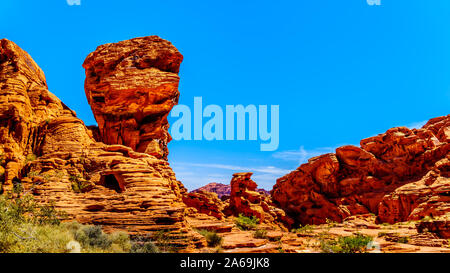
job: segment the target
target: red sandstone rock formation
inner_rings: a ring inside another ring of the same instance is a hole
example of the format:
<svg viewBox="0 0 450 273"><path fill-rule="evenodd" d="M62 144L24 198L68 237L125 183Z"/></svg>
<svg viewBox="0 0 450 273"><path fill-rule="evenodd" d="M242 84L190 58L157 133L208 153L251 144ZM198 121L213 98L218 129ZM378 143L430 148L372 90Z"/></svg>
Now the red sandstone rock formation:
<svg viewBox="0 0 450 273"><path fill-rule="evenodd" d="M86 58L83 66L86 70L85 92L99 127L99 134L103 142L107 144L122 144L131 148L136 151L149 154L167 160L168 151L167 144L171 139L168 130L169 125L167 119L169 112L178 101L179 96L178 87L179 80L178 73L183 57L171 43L156 36L137 38L113 44L107 44L100 46Z"/></svg>
<svg viewBox="0 0 450 273"><path fill-rule="evenodd" d="M449 200L450 190L449 165L450 155L450 115L430 120L423 128L411 130L405 127L392 128L385 133L377 136L362 140L361 147L349 146L344 146L337 149L335 154L327 154L317 157L311 158L308 163L302 165L296 170L278 180L272 192L273 200L300 224L317 224L324 223L328 219L336 221L340 221L351 215L369 213L375 213L378 217L378 221L392 223L400 221L415 220L428 215L442 215L450 212Z"/></svg>
<svg viewBox="0 0 450 273"><path fill-rule="evenodd" d="M223 202L218 198L217 194L211 192L203 191L196 191L183 195L183 202L189 207L195 208L199 213L201 213L216 217L216 218L221 219L224 217L223 210L225 206Z"/></svg>
<svg viewBox="0 0 450 273"><path fill-rule="evenodd" d="M181 199L186 190L177 179L166 161L150 154L155 154L161 158L166 155L165 144L168 140L166 114L176 102L178 95L176 88L178 80L176 74L181 56L169 43L155 37L148 37L103 46L90 56L85 64L88 69L87 92L91 103L100 103L99 92L106 92L101 116L96 112L103 133L114 137L105 141L111 144L126 144L133 148L120 145L108 145L94 140L92 132L61 101L48 91L44 74L27 53L8 40L0 40L0 172L6 190L11 190L11 179L20 179L26 192L32 193L38 202L54 202L56 209L65 211L70 219L75 219L82 223L102 225L108 231L119 229L134 234L149 234L161 230L167 230L175 245L182 248L204 243L198 234L192 232L185 222L185 206ZM140 133L137 143L127 143L127 134L137 128ZM161 153L154 153L143 146L154 141L160 142ZM98 74L98 83L94 86L93 72ZM139 123L138 127L133 126L135 120ZM132 103L125 103L128 97ZM133 112L133 106L140 110ZM121 128L118 132L113 128ZM114 125L112 120L119 122Z"/></svg>
<svg viewBox="0 0 450 273"><path fill-rule="evenodd" d="M231 189L229 203L228 207L225 208L225 214L237 216L240 214L247 216L254 216L258 218L263 222L274 224L283 223L286 227L290 227L293 221L285 215L284 211L273 206L269 196L260 193L256 191L257 185L251 178L253 173L249 172L247 173L238 173L234 174L231 183Z"/></svg>
<svg viewBox="0 0 450 273"><path fill-rule="evenodd" d="M450 214L447 214L447 215L433 219L429 221L422 221L416 224L417 231L420 233L429 232L436 234L438 237L446 239L450 239Z"/></svg>

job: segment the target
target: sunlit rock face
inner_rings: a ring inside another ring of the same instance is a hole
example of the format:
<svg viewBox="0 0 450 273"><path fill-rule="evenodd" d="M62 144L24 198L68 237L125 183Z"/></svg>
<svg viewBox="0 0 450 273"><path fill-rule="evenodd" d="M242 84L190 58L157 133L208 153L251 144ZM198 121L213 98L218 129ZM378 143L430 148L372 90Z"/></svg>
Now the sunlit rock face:
<svg viewBox="0 0 450 273"><path fill-rule="evenodd" d="M158 231L165 230L176 248L185 249L204 243L202 237L191 230L185 220L186 207L181 198L186 191L182 184L177 180L167 161L163 159L167 152L165 146L156 146L157 153L149 152L148 148L142 153L123 145L111 145L96 141L99 136L95 128L88 129L75 114L48 90L44 74L28 54L12 42L4 39L0 41L0 185L3 192L12 192L13 182L21 183L25 194L32 194L38 203L52 202L57 210L66 212L67 220L76 220L82 223L101 225L105 231L123 230L133 234L153 236ZM115 86L112 90L124 90L106 96L105 102L115 101L118 114L121 105L126 106L129 98L129 109L135 107L140 109L134 112L137 116L122 114L113 115L120 127L133 121L140 122L137 150L146 141L149 133L160 144L168 141L166 114L176 102L178 77L174 71L178 71L181 55L167 42L156 37L148 37L119 43L123 45L136 46L135 54L144 59L133 58L135 69L130 69L128 77L125 70L118 69L109 72L106 81ZM101 61L108 67L112 66L113 59L97 60L94 56L110 53L115 49L125 55L131 54L128 47L105 45L87 59L100 66ZM121 137L131 132L126 129L110 132L101 127L108 137ZM143 102L138 106L131 106L139 99L131 90L147 92L139 98L150 103ZM134 77L140 68L142 84ZM110 116L96 115L99 120ZM112 143L128 144L123 140ZM125 64L123 59L116 67ZM105 104L106 109L115 112Z"/></svg>
<svg viewBox="0 0 450 273"><path fill-rule="evenodd" d="M425 216L435 216L444 215L450 212L450 115L432 119L421 129L410 129L403 127L389 129L386 133L362 140L360 147L352 146L339 147L336 152L312 158L296 170L278 180L272 192L273 200L300 224L321 224L328 220L341 221L351 215L373 213L378 216L377 221L392 223L411 220L418 220Z"/></svg>
<svg viewBox="0 0 450 273"><path fill-rule="evenodd" d="M83 66L86 70L85 90L87 98L98 124L101 141L107 144L121 144L130 147L136 151L149 154L166 160L168 153L167 145L171 138L168 132L168 125L167 117L173 106L177 104L179 96L178 86L179 82L178 72L183 57L171 43L156 36L149 36L100 46L86 58Z"/></svg>

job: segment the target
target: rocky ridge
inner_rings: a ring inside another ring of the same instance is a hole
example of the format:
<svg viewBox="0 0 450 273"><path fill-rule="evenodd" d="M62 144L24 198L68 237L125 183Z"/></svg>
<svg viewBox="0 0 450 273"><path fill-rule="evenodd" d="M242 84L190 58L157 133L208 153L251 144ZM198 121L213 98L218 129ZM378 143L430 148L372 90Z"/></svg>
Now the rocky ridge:
<svg viewBox="0 0 450 273"><path fill-rule="evenodd" d="M360 141L361 147L351 146L344 146L336 149L336 153L332 153L312 158L296 170L278 180L272 191L272 197L275 202L300 224L318 224L325 223L327 219L339 222L352 215L372 213L378 216L377 221L381 223L392 223L421 219L426 216L433 217L448 214L450 210L450 142L450 115L432 119L420 129L409 129L405 127L391 128L386 133Z"/></svg>
<svg viewBox="0 0 450 273"><path fill-rule="evenodd" d="M167 161L169 140L167 115L178 100L178 70L183 57L172 44L155 36L150 36L101 46L87 57L83 65L86 69L85 91L99 126L86 126L73 112L48 90L44 74L28 54L12 42L5 39L0 40L0 172L2 191L13 192L19 184L25 193L31 193L40 203L53 203L56 209L66 212L68 220L74 219L82 223L102 225L105 231L124 230L131 234L152 236L163 230L170 239L171 244L181 251L214 251L206 246L205 238L194 230L213 230L223 237L222 251L227 252L320 252L318 236L326 231L332 236L342 236L362 232L373 236L382 243L382 250L387 252L448 251L449 185L450 115L430 120L422 129L393 128L383 134L361 141L361 147L351 146L340 147L333 153L313 158L293 172L279 179L270 195L259 189L251 177L252 173L238 173L233 176L230 185L211 184L189 193L176 178ZM259 217L260 223L256 229L268 231L263 238L256 238L253 231L238 230L234 217L240 215ZM289 228L314 223L311 233L288 232ZM411 244L399 244L399 235L389 229L407 234ZM412 223L387 225L407 221Z"/></svg>

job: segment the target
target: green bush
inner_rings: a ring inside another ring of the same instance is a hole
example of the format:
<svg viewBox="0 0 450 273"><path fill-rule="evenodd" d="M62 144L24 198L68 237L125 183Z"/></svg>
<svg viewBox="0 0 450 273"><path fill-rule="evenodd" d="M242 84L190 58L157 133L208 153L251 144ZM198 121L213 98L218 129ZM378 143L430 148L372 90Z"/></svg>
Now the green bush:
<svg viewBox="0 0 450 273"><path fill-rule="evenodd" d="M25 159L24 164L25 165L29 162L31 162L37 159L37 156L34 154L31 154L27 155Z"/></svg>
<svg viewBox="0 0 450 273"><path fill-rule="evenodd" d="M76 240L82 244L82 246L88 246L96 248L104 249L105 250L109 248L112 244L112 241L108 235L103 232L100 226L86 226L76 232L75 235L75 240Z"/></svg>
<svg viewBox="0 0 450 273"><path fill-rule="evenodd" d="M53 205L37 205L31 195L25 195L19 198L12 198L12 196L0 195L0 253L55 253L68 252L74 249L68 246L79 245L81 246L80 252L130 252L132 247L128 233L122 232L117 232L110 234L105 234L99 226L88 226L75 222L60 223L62 213L57 211Z"/></svg>
<svg viewBox="0 0 450 273"><path fill-rule="evenodd" d="M93 189L94 185L88 181L87 181L80 176L79 175L73 176L75 175L71 175L69 178L69 179L71 182L71 186L73 191L77 193L82 193L87 192Z"/></svg>
<svg viewBox="0 0 450 273"><path fill-rule="evenodd" d="M198 232L205 237L206 240L209 247L213 247L221 245L223 238L214 231L203 230L199 230Z"/></svg>
<svg viewBox="0 0 450 273"><path fill-rule="evenodd" d="M267 238L267 230L263 229L257 229L253 234L254 238L264 239Z"/></svg>
<svg viewBox="0 0 450 273"><path fill-rule="evenodd" d="M433 220L433 217L431 216L426 216L424 217L419 221L424 222L428 222Z"/></svg>
<svg viewBox="0 0 450 273"><path fill-rule="evenodd" d="M409 242L409 238L407 237L402 237L398 238L397 242L399 243L406 244Z"/></svg>
<svg viewBox="0 0 450 273"><path fill-rule="evenodd" d="M65 252L65 245L72 239L70 232L59 225L52 224L58 216L54 209L44 205L40 206L36 205L32 197L28 195L18 198L13 198L7 194L0 197L0 252L7 253L25 253L48 252Z"/></svg>
<svg viewBox="0 0 450 273"><path fill-rule="evenodd" d="M321 240L321 248L323 252L330 253L361 253L366 252L367 245L372 241L372 237L360 234L350 236L340 237L336 240Z"/></svg>
<svg viewBox="0 0 450 273"><path fill-rule="evenodd" d="M158 247L160 251L164 253L169 252L173 252L175 251L175 247L172 242L172 237L169 230L158 230L153 236L155 240L155 242L154 242Z"/></svg>
<svg viewBox="0 0 450 273"><path fill-rule="evenodd" d="M249 230L254 229L256 228L260 221L257 217L254 216L248 217L241 214L239 214L239 215L235 220L235 222L236 226L242 230Z"/></svg>
<svg viewBox="0 0 450 273"><path fill-rule="evenodd" d="M160 253L160 251L157 246L153 243L152 242L148 242L140 243L134 242L131 247L130 253Z"/></svg>
<svg viewBox="0 0 450 273"><path fill-rule="evenodd" d="M291 232L303 234L310 233L312 233L314 227L310 225L306 224L308 225L300 226L299 228L293 229L292 228Z"/></svg>

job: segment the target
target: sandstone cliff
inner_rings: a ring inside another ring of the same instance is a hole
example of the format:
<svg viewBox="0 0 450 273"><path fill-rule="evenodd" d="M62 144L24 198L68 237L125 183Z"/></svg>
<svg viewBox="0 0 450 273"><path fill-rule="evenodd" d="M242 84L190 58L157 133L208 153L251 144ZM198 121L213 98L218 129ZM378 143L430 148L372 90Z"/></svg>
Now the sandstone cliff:
<svg viewBox="0 0 450 273"><path fill-rule="evenodd" d="M361 141L361 147L345 146L336 149L336 153L327 154L310 159L308 163L302 165L296 170L278 180L272 191L273 200L300 224L323 224L328 219L340 222L350 215L373 213L378 216L377 221L392 223L411 220L418 220L426 216L436 216L448 214L450 210L450 115L432 119L423 128L411 130L405 127L392 128L385 133Z"/></svg>
<svg viewBox="0 0 450 273"><path fill-rule="evenodd" d="M70 219L75 219L82 223L102 225L106 231L118 229L151 236L156 231L165 230L173 239L173 244L182 248L204 243L187 226L184 218L186 207L182 201L182 195L186 190L176 178L165 157L167 153L166 145L170 138L167 132L167 114L177 101L178 68L182 57L170 43L153 36L102 46L88 57L84 65L87 69L86 92L100 126L101 139L108 144L94 140L93 134L76 115L48 90L44 74L29 55L12 42L2 39L0 45L0 144L2 184L7 192L13 188L13 182L20 184L26 192L32 193L39 202L52 202L57 209L65 211Z"/></svg>

